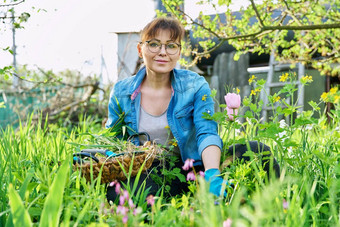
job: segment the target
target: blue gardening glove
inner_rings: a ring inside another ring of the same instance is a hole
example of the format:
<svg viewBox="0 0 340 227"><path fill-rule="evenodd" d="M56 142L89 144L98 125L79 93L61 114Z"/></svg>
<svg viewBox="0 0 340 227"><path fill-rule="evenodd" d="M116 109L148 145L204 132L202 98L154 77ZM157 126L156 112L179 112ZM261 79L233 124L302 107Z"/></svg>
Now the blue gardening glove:
<svg viewBox="0 0 340 227"><path fill-rule="evenodd" d="M209 192L217 196L220 196L221 194L221 189L223 184L225 184L228 186L229 186L228 182L224 180L223 179L221 176L221 171L220 173L219 169L209 169L205 171L205 180L210 183ZM226 189L223 194L225 198L227 195Z"/></svg>

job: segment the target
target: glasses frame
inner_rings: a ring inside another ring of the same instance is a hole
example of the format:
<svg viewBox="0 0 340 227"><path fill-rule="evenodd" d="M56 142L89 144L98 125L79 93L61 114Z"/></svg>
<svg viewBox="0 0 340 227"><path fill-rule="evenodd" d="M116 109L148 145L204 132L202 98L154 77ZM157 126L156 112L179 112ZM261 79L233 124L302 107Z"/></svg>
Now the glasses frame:
<svg viewBox="0 0 340 227"><path fill-rule="evenodd" d="M178 50L181 50L181 44L174 42L165 43L161 43L160 41L152 39L152 40L145 41L146 45L147 43L148 50L152 53L159 53L161 50L163 45L165 46L165 50L167 54L172 55L174 55L178 53ZM150 50L150 48L149 43L153 41L155 41L160 43L160 45L159 50L155 52ZM168 52L167 47L168 44L176 44L179 48L175 53L171 54ZM143 42L140 42L140 44L143 44Z"/></svg>

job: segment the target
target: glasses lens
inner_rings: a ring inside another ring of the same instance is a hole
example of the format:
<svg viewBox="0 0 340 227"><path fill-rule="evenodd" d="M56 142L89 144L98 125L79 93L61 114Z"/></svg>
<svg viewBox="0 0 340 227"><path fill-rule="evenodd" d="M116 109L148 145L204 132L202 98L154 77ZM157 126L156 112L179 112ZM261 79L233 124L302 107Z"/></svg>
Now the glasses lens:
<svg viewBox="0 0 340 227"><path fill-rule="evenodd" d="M178 52L179 48L178 44L174 43L168 43L166 46L167 53L171 55L176 54Z"/></svg>
<svg viewBox="0 0 340 227"><path fill-rule="evenodd" d="M151 41L149 42L148 43L148 47L150 51L154 53L158 52L161 48L161 43L156 41Z"/></svg>
<svg viewBox="0 0 340 227"><path fill-rule="evenodd" d="M148 48L150 52L155 53L159 52L161 50L162 44L160 42L156 41L148 41L147 44ZM180 48L180 46L176 43L167 43L169 44L165 44L165 48L167 53L170 55L176 54Z"/></svg>

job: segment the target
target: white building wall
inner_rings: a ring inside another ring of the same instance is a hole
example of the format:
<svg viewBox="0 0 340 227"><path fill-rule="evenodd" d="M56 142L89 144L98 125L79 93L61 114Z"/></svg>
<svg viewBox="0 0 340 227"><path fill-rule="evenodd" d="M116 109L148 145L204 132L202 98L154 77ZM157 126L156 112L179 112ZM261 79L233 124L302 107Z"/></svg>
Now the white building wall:
<svg viewBox="0 0 340 227"><path fill-rule="evenodd" d="M117 70L118 80L121 80L128 77L133 75L136 69L136 66L139 58L138 56L137 45L140 40L138 32L126 32L122 33L117 33L118 39L117 63Z"/></svg>

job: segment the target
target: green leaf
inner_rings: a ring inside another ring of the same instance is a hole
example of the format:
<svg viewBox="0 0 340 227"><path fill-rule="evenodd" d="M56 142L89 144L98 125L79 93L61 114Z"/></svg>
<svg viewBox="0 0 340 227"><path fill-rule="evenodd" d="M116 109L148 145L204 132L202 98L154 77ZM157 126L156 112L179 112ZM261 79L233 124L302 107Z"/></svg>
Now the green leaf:
<svg viewBox="0 0 340 227"><path fill-rule="evenodd" d="M14 226L18 226L23 227L28 226L32 226L31 218L30 217L28 212L25 208L21 199L19 195L14 188L12 184L9 185L9 190L8 194L10 203L11 210L13 221Z"/></svg>
<svg viewBox="0 0 340 227"><path fill-rule="evenodd" d="M210 96L214 98L215 96L216 98L217 90L216 89L212 89L211 91L211 95Z"/></svg>
<svg viewBox="0 0 340 227"><path fill-rule="evenodd" d="M59 221L61 210L63 198L63 195L67 178L67 175L70 169L69 162L70 164L69 160L65 160L58 171L53 181L46 199L42 213L39 226L43 227L46 226L56 227L59 225Z"/></svg>
<svg viewBox="0 0 340 227"><path fill-rule="evenodd" d="M4 75L4 78L6 81L9 80L9 76L6 72Z"/></svg>
<svg viewBox="0 0 340 227"><path fill-rule="evenodd" d="M34 174L34 168L30 168L32 169L29 169L28 173L21 187L20 188L19 194L22 200L23 198L24 200L24 196L28 186Z"/></svg>

